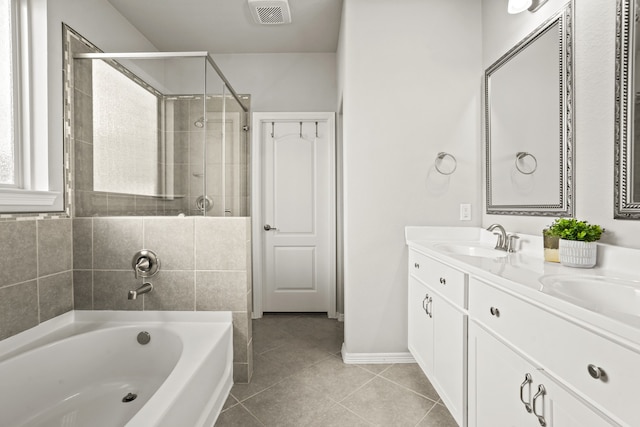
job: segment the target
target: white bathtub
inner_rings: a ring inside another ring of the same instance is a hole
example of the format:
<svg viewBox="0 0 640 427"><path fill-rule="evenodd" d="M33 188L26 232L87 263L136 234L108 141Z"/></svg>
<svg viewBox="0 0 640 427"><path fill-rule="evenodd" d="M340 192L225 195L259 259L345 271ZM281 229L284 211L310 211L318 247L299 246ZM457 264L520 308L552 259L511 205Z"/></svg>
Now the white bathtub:
<svg viewBox="0 0 640 427"><path fill-rule="evenodd" d="M213 426L232 386L232 318L230 312L172 312L72 311L8 339L0 341L0 426L57 427L140 427ZM147 345L138 344L137 335L143 331L149 332L151 339ZM129 393L137 394L135 400L126 403L121 400Z"/></svg>

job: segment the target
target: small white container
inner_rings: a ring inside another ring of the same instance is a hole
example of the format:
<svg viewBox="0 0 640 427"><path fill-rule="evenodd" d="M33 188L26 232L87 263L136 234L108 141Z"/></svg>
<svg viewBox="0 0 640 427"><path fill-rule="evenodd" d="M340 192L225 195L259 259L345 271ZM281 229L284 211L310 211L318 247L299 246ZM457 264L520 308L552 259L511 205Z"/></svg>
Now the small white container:
<svg viewBox="0 0 640 427"><path fill-rule="evenodd" d="M589 242L568 240L560 239L559 250L560 263L565 266L581 268L591 268L596 265L597 257L597 242Z"/></svg>

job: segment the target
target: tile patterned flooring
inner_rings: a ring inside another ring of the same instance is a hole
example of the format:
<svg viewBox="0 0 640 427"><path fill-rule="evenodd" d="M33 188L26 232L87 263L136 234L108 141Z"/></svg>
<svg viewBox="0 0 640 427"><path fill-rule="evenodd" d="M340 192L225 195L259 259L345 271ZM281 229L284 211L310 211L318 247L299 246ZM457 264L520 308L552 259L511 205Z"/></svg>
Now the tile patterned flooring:
<svg viewBox="0 0 640 427"><path fill-rule="evenodd" d="M416 364L347 365L341 361L340 351L343 340L343 324L324 315L304 314L270 314L253 322L254 373L251 384L235 384L215 427L282 427L286 426L349 427L369 426L458 427L428 380Z"/></svg>

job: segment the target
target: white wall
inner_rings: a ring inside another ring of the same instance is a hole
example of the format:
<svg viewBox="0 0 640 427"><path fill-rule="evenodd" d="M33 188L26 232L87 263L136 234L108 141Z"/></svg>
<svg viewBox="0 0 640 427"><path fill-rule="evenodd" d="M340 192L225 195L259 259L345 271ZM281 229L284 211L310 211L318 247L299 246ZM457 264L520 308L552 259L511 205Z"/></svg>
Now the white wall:
<svg viewBox="0 0 640 427"><path fill-rule="evenodd" d="M345 314L345 344L347 353L407 352L406 302L407 294L407 252L403 234L405 225L480 225L480 116L481 50L480 3L475 0L402 0L346 0L340 38L338 82L344 105L343 151L344 159ZM439 151L447 151L458 158L457 171L447 179L433 170L434 159ZM472 203L473 221L464 223L458 220L460 203Z"/></svg>
<svg viewBox="0 0 640 427"><path fill-rule="evenodd" d="M614 138L615 22L616 2L611 0L574 1L574 75L575 127L575 212L577 218L602 225L607 230L601 241L627 247L640 248L640 221L613 220ZM485 68L536 27L562 7L565 1L551 0L537 12L533 14L528 12L513 16L506 13L506 2L502 0L483 0L483 63ZM537 234L553 220L549 218L483 215L483 226L498 221L510 231Z"/></svg>
<svg viewBox="0 0 640 427"><path fill-rule="evenodd" d="M325 112L336 111L336 53L287 53L285 54L214 54L213 58L238 94L251 94L251 109L255 112Z"/></svg>

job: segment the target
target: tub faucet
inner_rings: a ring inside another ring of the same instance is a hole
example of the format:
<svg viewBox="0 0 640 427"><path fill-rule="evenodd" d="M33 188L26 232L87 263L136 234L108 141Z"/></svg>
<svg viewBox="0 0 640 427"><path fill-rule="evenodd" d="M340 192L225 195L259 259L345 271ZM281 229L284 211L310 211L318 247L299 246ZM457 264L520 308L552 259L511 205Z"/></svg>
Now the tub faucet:
<svg viewBox="0 0 640 427"><path fill-rule="evenodd" d="M153 286L150 282L145 282L144 284L135 290L130 290L128 293L128 299L131 300L136 300L138 296L139 295L151 292L153 290Z"/></svg>
<svg viewBox="0 0 640 427"><path fill-rule="evenodd" d="M496 229L500 231L492 234L497 235L497 240L496 244L495 249L507 251L508 240L506 232L503 226L497 223L490 225L486 230L492 232Z"/></svg>

